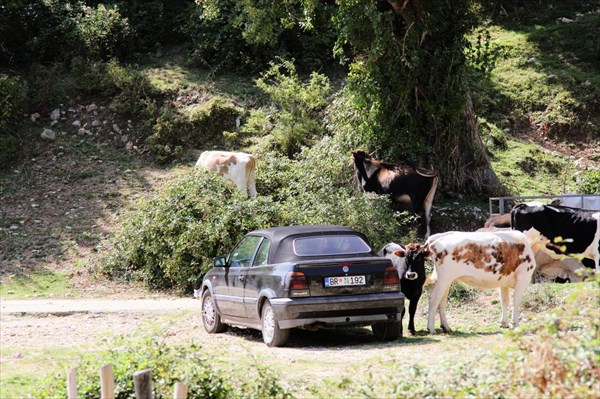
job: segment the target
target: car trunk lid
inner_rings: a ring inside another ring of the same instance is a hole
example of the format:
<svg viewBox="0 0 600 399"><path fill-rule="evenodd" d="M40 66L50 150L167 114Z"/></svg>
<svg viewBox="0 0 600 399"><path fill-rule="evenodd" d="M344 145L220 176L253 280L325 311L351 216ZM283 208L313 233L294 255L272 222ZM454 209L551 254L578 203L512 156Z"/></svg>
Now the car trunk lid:
<svg viewBox="0 0 600 399"><path fill-rule="evenodd" d="M376 259L369 257L363 258L341 259L333 259L325 261L309 261L297 264L295 269L305 274L311 296L353 295L395 291L399 291L399 284L395 284L388 278L384 285L384 278L387 269L388 277L392 266L391 262L386 258Z"/></svg>

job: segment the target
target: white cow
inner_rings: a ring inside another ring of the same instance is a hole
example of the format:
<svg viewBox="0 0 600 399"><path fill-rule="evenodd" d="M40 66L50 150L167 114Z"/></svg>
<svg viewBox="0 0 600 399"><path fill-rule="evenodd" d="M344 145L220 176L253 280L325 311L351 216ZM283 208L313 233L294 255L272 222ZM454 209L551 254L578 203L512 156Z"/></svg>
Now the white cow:
<svg viewBox="0 0 600 399"><path fill-rule="evenodd" d="M502 306L501 327L508 327L509 288L514 288L512 321L514 326L518 325L519 314L518 309L524 293L531 280L535 267L534 256L529 242L522 232L515 231L498 231L494 232L447 232L430 236L423 249L425 255L434 260L434 287L430 297L428 319L428 329L432 335L436 333L434 326L436 314L439 309L442 329L447 332L451 331L447 321L445 311L449 290L453 281L458 280L476 288L500 288L500 295Z"/></svg>
<svg viewBox="0 0 600 399"><path fill-rule="evenodd" d="M196 165L218 173L224 178L233 181L238 189L248 194L254 198L257 194L255 183L255 158L251 154L240 152L212 151L205 151L200 156Z"/></svg>

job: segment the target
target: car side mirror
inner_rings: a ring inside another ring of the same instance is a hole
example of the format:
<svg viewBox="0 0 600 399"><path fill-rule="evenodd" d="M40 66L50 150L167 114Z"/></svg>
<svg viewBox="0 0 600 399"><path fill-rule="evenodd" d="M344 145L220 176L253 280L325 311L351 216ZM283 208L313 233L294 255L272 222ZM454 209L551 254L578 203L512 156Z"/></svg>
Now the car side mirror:
<svg viewBox="0 0 600 399"><path fill-rule="evenodd" d="M214 257L213 260L213 266L216 267L223 267L227 266L225 257Z"/></svg>

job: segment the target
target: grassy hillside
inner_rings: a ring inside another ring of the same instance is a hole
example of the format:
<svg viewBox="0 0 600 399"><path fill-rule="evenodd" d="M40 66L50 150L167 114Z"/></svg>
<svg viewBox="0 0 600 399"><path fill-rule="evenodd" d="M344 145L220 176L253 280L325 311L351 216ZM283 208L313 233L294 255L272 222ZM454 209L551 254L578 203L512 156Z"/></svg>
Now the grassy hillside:
<svg viewBox="0 0 600 399"><path fill-rule="evenodd" d="M85 284L87 273L94 270L104 251L99 244L112 235L123 220L118 217L136 206L139 197L154 196L180 170L193 163L201 150L212 148L247 149L264 158L257 168L263 185L277 202L301 193L313 198L316 216L319 204L312 189L330 184L329 178L349 193L349 201L368 201L355 192L346 149L362 143L341 143L340 133L322 126L314 133L312 122L330 120L339 100L335 93L344 85L339 71L328 78L331 90L324 106L295 120L296 103L284 104L255 85L259 76L217 73L189 65L181 47L169 47L140 56L138 65L75 58L70 64L38 64L24 75L30 92L27 117L20 114L16 137L22 141L22 159L0 172L1 219L0 224L2 295L28 295L20 286L33 287L30 295L62 295L65 277L75 285ZM594 33L600 15L592 3L583 2L510 10L484 22L468 39L486 55L486 71L473 71L469 83L482 134L492 164L503 185L500 191L507 194L552 195L563 192L600 193L600 82L599 39ZM486 217L487 198L470 197L460 200L445 197L443 183L435 202L434 231L477 228ZM296 101L314 93L303 74L272 75L269 82L280 89L280 98ZM307 152L302 161L290 160L275 154L286 146L285 128L302 125L307 133L294 144L309 147L319 143L321 147ZM377 240L417 240L419 222L405 215L400 218L411 226L392 237L381 237ZM317 170L303 172L299 167L332 163L325 180ZM58 135L53 142L39 139L43 128L53 128ZM48 114L56 108L63 113L54 126ZM41 283L15 279L20 274L28 275L33 270L41 270L29 277ZM335 138L333 148L321 143L323 135ZM388 213L376 216L388 223L399 216ZM56 279L48 278L48 273L59 273Z"/></svg>

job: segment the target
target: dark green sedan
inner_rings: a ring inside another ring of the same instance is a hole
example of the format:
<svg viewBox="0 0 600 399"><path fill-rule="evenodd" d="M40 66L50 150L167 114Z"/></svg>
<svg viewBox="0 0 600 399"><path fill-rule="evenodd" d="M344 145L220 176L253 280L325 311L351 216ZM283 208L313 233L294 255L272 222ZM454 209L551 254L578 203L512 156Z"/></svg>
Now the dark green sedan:
<svg viewBox="0 0 600 399"><path fill-rule="evenodd" d="M370 325L376 338L382 341L395 340L401 336L400 314L404 306L404 296L401 292L398 275L390 260L376 255L363 234L347 227L323 225L303 225L271 228L249 232L227 257L216 257L213 261L214 267L206 274L201 287L202 312L203 324L208 333L224 332L230 324L261 330L265 344L274 347L286 345L291 328L317 329Z"/></svg>

